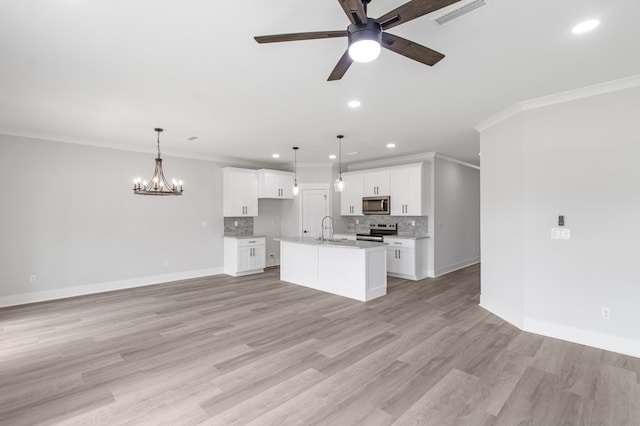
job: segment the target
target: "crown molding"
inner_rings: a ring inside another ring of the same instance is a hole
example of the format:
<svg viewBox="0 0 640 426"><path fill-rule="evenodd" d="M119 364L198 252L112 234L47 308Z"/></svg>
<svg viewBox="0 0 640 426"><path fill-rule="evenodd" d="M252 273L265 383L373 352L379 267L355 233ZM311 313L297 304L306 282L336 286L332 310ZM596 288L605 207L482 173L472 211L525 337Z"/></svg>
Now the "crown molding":
<svg viewBox="0 0 640 426"><path fill-rule="evenodd" d="M490 118L473 127L479 132L482 132L523 111L540 108L557 104L564 103L586 98L614 92L640 86L640 74L619 79L554 94L521 102L514 105L502 111Z"/></svg>
<svg viewBox="0 0 640 426"><path fill-rule="evenodd" d="M454 163L461 165L478 170L480 170L480 166L479 166L459 160L458 160L454 158L442 155L438 153L436 153L435 157L439 159Z"/></svg>
<svg viewBox="0 0 640 426"><path fill-rule="evenodd" d="M356 163L351 163L346 166L346 171L354 171L382 167L406 164L414 162L432 162L437 152L428 152L426 153L422 153L376 160Z"/></svg>
<svg viewBox="0 0 640 426"><path fill-rule="evenodd" d="M88 139L81 139L67 136L53 135L11 128L0 128L0 135L11 136L44 141L96 147L100 148L142 153L151 154L155 155L157 151L154 147L143 147L135 145L120 144L108 143L103 141ZM257 162L229 157L223 157L200 154L187 153L163 148L162 152L162 156L208 161L219 163L227 165L262 168L274 168L274 163Z"/></svg>

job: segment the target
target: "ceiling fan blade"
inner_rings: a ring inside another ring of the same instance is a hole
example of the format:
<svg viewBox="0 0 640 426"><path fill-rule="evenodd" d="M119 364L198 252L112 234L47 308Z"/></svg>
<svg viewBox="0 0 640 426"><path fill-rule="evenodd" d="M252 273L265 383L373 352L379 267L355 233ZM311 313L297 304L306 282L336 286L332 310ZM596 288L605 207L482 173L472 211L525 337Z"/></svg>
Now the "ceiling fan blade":
<svg viewBox="0 0 640 426"><path fill-rule="evenodd" d="M412 0L387 13L376 20L384 30L389 29L412 20L460 1L461 0Z"/></svg>
<svg viewBox="0 0 640 426"><path fill-rule="evenodd" d="M367 24L367 19L366 12L362 3L361 0L338 0L345 13L353 24Z"/></svg>
<svg viewBox="0 0 640 426"><path fill-rule="evenodd" d="M294 41L318 39L344 37L348 34L346 30L342 30L340 31L331 31L311 32L284 34L261 36L255 36L254 39L259 43L266 43L281 42Z"/></svg>
<svg viewBox="0 0 640 426"><path fill-rule="evenodd" d="M327 81L332 81L339 80L342 78L353 62L349 54L348 49L342 56L329 76Z"/></svg>
<svg viewBox="0 0 640 426"><path fill-rule="evenodd" d="M419 62L430 66L434 65L445 57L445 55L416 43L392 34L384 32L382 35L382 47Z"/></svg>

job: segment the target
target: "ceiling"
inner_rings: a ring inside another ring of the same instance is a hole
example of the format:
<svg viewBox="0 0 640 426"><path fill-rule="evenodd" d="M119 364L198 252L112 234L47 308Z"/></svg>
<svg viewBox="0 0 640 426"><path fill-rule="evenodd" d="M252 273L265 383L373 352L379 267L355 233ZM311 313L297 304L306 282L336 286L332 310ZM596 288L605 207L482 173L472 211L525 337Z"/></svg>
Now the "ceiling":
<svg viewBox="0 0 640 426"><path fill-rule="evenodd" d="M478 165L479 137L472 127L517 102L640 73L640 2L636 0L487 0L488 5L441 26L432 20L450 8L411 21L389 31L444 53L447 57L432 68L385 50L376 61L366 64L354 63L341 81L325 81L346 47L346 38L257 45L252 36L294 32L346 29L348 22L337 0L206 1L202 0L22 0L3 2L0 18L0 133L21 135L152 152L156 149L154 127L166 128L161 140L164 153L200 158L227 158L285 166L293 160L292 146L299 146L299 162L329 162L328 155L337 153L337 134L343 134L344 164L433 151ZM376 17L406 2L402 0L372 0L368 15ZM596 30L579 36L571 33L573 25L595 16L603 22ZM360 109L350 109L346 103L353 98L362 101ZM391 141L397 145L392 151L384 146Z"/></svg>

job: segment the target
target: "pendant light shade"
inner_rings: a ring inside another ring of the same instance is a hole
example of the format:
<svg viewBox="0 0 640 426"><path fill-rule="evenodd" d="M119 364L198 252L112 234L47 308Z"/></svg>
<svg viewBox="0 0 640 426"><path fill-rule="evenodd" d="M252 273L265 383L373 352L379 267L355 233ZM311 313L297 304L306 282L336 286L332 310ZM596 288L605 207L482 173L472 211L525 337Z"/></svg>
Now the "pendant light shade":
<svg viewBox="0 0 640 426"><path fill-rule="evenodd" d="M343 192L344 188L345 188L345 184L342 178L341 171L341 144L342 138L345 136L341 135L337 136L339 143L339 177L334 182L334 188L335 192Z"/></svg>
<svg viewBox="0 0 640 426"><path fill-rule="evenodd" d="M297 151L300 147L293 147L294 153L294 184L292 190L293 197L294 196L298 196L299 194L299 188L297 182Z"/></svg>
<svg viewBox="0 0 640 426"><path fill-rule="evenodd" d="M134 194L141 195L151 195L162 196L173 195L178 196L182 195L183 189L183 182L175 179L169 184L166 179L163 172L159 138L163 128L155 128L154 131L157 132L157 157L155 160L155 169L151 178L148 182L143 180L139 177L135 179L134 178L133 187Z"/></svg>

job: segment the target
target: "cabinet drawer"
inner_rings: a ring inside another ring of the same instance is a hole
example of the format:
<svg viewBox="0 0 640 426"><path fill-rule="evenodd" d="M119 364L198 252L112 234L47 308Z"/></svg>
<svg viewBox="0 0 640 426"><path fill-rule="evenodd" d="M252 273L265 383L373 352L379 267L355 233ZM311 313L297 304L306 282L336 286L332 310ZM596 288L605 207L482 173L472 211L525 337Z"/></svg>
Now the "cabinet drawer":
<svg viewBox="0 0 640 426"><path fill-rule="evenodd" d="M246 239L239 239L238 242L238 247L245 247L252 246L265 245L265 239L263 238L248 238Z"/></svg>
<svg viewBox="0 0 640 426"><path fill-rule="evenodd" d="M411 248L415 248L415 240L413 239L403 239L389 238L385 237L383 241L389 245L386 247L398 247Z"/></svg>

